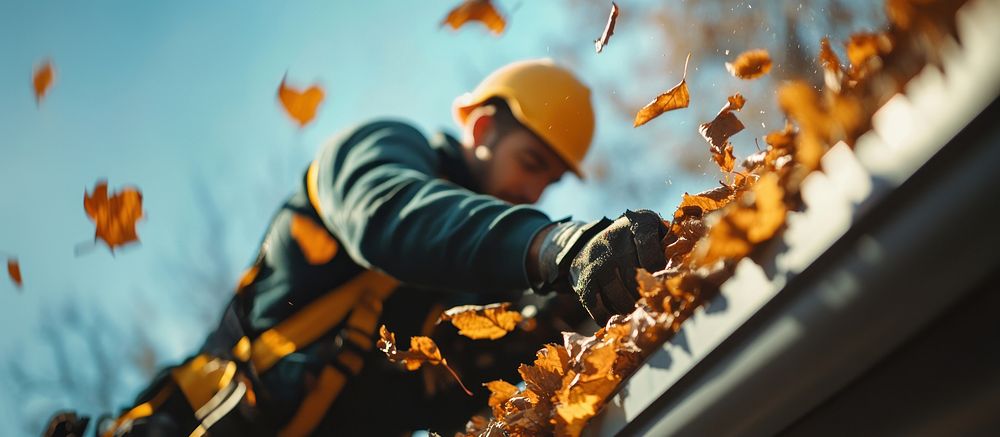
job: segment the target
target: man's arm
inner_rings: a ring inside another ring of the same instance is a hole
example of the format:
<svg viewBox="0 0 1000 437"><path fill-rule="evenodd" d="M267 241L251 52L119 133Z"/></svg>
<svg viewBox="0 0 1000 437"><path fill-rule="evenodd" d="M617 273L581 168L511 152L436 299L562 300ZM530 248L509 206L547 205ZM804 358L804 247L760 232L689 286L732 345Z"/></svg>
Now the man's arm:
<svg viewBox="0 0 1000 437"><path fill-rule="evenodd" d="M341 147L325 147L319 158L315 193L324 222L338 238L354 260L365 267L379 269L400 280L415 285L465 291L486 292L529 288L526 259L533 237L552 222L546 215L530 207L514 206L487 195L477 194L437 177L437 157L418 131L402 123L380 122L363 127L345 140Z"/></svg>

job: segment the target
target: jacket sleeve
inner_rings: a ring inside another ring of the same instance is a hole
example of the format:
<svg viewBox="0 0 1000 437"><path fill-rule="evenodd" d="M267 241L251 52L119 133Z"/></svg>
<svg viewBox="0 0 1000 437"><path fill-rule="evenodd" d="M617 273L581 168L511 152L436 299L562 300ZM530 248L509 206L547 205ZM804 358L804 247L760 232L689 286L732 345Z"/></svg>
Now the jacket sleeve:
<svg viewBox="0 0 1000 437"><path fill-rule="evenodd" d="M368 125L324 147L318 159L315 189L320 214L326 225L340 240L343 247L356 262L364 267L378 269L405 283L420 286L471 292L499 292L530 287L524 263L533 235L552 222L545 214L533 208L512 205L487 195L477 194L438 177L438 157L423 135L414 128L400 122L381 122Z"/></svg>

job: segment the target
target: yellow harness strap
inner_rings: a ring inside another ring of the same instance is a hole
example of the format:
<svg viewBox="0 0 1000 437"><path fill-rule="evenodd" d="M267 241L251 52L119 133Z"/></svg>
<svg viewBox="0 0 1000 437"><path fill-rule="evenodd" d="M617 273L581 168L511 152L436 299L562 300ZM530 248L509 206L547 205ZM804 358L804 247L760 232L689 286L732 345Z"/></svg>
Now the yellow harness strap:
<svg viewBox="0 0 1000 437"><path fill-rule="evenodd" d="M374 298L380 301L398 285L398 281L384 274L374 271L367 271L358 275L339 287L319 298L287 319L262 334L253 341L250 358L257 372L262 373L269 369L280 359L294 352L299 348L312 343L339 323L363 296L366 302Z"/></svg>
<svg viewBox="0 0 1000 437"><path fill-rule="evenodd" d="M173 392L174 388L173 384L168 383L165 387L158 392L152 399L133 408L115 420L115 422L101 437L113 437L117 431L124 426L137 419L150 416L162 403L166 401Z"/></svg>
<svg viewBox="0 0 1000 437"><path fill-rule="evenodd" d="M235 362L214 358L205 354L201 354L182 365L175 368L171 371L172 376L191 407L196 411L206 404L221 390L230 384L236 374L236 366Z"/></svg>

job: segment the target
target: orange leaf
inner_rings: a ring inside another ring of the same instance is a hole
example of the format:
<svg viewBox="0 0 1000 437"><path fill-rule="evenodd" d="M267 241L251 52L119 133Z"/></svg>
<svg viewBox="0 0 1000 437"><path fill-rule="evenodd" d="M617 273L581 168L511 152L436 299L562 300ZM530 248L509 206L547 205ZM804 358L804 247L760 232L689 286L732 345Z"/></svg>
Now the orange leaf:
<svg viewBox="0 0 1000 437"><path fill-rule="evenodd" d="M725 65L726 69L734 76L741 79L749 80L758 78L768 73L772 66L772 62L768 52L764 49L748 50L742 53L732 62L727 62Z"/></svg>
<svg viewBox="0 0 1000 437"><path fill-rule="evenodd" d="M142 208L142 195L136 188L126 188L119 192L113 193L109 198L107 182L102 180L97 183L92 194L85 193L84 202L85 213L96 223L95 241L99 238L103 240L112 252L117 247L139 240L135 229L136 223L144 214Z"/></svg>
<svg viewBox="0 0 1000 437"><path fill-rule="evenodd" d="M720 209L730 202L733 198L734 191L728 187L722 186L693 195L685 193L682 197L682 201L678 206L674 214L674 222L686 215L691 215L699 217L710 212ZM698 209L697 214L692 214L690 210L691 206Z"/></svg>
<svg viewBox="0 0 1000 437"><path fill-rule="evenodd" d="M36 104L39 104L54 80L54 70L50 60L45 60L41 65L36 68L33 74L33 87L36 100Z"/></svg>
<svg viewBox="0 0 1000 437"><path fill-rule="evenodd" d="M538 351L533 365L521 364L518 370L528 389L546 399L551 398L562 385L563 377L569 369L569 355L564 347L548 344Z"/></svg>
<svg viewBox="0 0 1000 437"><path fill-rule="evenodd" d="M605 28L600 38L595 41L595 49L597 53L601 53L603 49L608 43L614 32L615 25L619 14L619 8L615 2L612 2L612 8Z"/></svg>
<svg viewBox="0 0 1000 437"><path fill-rule="evenodd" d="M636 272L636 280L639 287L638 291L641 297L645 299L648 305L658 312L664 312L664 308L660 304L662 303L660 297L663 291L661 284L655 277L643 268L639 268Z"/></svg>
<svg viewBox="0 0 1000 437"><path fill-rule="evenodd" d="M828 38L824 37L820 42L821 48L818 58L823 68L824 74L824 83L830 89L835 92L840 92L844 73L838 57L831 47Z"/></svg>
<svg viewBox="0 0 1000 437"><path fill-rule="evenodd" d="M472 393L467 389L458 376L441 355L439 348L433 340L424 336L417 336L411 337L409 351L399 351L394 334L383 325L379 329L380 337L377 343L377 348L386 354L391 363L401 362L407 370L413 371L419 369L423 364L443 366L449 371L465 392L471 397Z"/></svg>
<svg viewBox="0 0 1000 437"><path fill-rule="evenodd" d="M686 82L686 74L690 53L689 53L686 58L683 76L681 82L666 92L658 96L651 102L639 110L634 119L634 128L644 124L663 113L672 110L687 107L690 103L690 97Z"/></svg>
<svg viewBox="0 0 1000 437"><path fill-rule="evenodd" d="M742 109L746 102L746 99L739 93L735 94L727 98L727 105L725 108L732 111L738 111Z"/></svg>
<svg viewBox="0 0 1000 437"><path fill-rule="evenodd" d="M518 387L502 380L496 380L484 384L491 393L488 402L488 404L493 411L494 418L503 416L503 411L502 406L519 392Z"/></svg>
<svg viewBox="0 0 1000 437"><path fill-rule="evenodd" d="M765 136L765 143L769 145L772 148L776 149L789 150L794 146L795 134L794 126L787 122L785 126L782 130L778 130L770 132Z"/></svg>
<svg viewBox="0 0 1000 437"><path fill-rule="evenodd" d="M776 173L770 172L761 177L753 186L749 193L744 194L739 203L721 211L722 215L720 221L711 227L706 238L701 241L696 249L700 261L704 264L710 264L720 259L730 259L735 260L746 256L756 245L773 237L775 233L785 222L787 208L784 202L784 192L779 183L779 177ZM749 205L744 202L753 201Z"/></svg>
<svg viewBox="0 0 1000 437"><path fill-rule="evenodd" d="M514 330L523 317L519 312L508 310L510 303L490 304L486 306L468 305L454 307L444 312L438 321L450 321L459 330L459 334L472 339L489 339L494 340L502 337Z"/></svg>
<svg viewBox="0 0 1000 437"><path fill-rule="evenodd" d="M580 361L581 371L574 376L571 371L564 379L567 383L557 392L556 419L556 435L578 436L589 419L595 415L604 401L617 387L622 377L613 373L614 365L619 355L614 341L604 341L593 345L585 350Z"/></svg>
<svg viewBox="0 0 1000 437"><path fill-rule="evenodd" d="M300 127L303 127L314 119L318 107L325 97L325 92L320 86L315 84L303 91L291 87L286 84L287 75L282 80L279 86L278 93L278 97L287 114L298 123Z"/></svg>
<svg viewBox="0 0 1000 437"><path fill-rule="evenodd" d="M309 218L299 214L293 214L290 225L290 233L297 243L308 263L312 265L318 265L327 263L336 255L339 246L336 241L325 228L319 225Z"/></svg>
<svg viewBox="0 0 1000 437"><path fill-rule="evenodd" d="M441 24L450 26L453 30L457 30L469 21L479 21L496 35L501 35L506 26L506 22L502 15L499 13L490 0L466 0L463 3L451 10Z"/></svg>
<svg viewBox="0 0 1000 437"><path fill-rule="evenodd" d="M566 390L560 393L559 402L556 406L556 435L576 437L581 434L589 419L595 415L604 399L603 397L578 389L576 390Z"/></svg>
<svg viewBox="0 0 1000 437"><path fill-rule="evenodd" d="M710 144L713 159L723 172L731 172L735 165L735 157L733 153L733 146L727 141L731 136L746 128L733 112L741 109L745 103L745 99L738 93L728 98L727 103L712 121L700 125L699 132Z"/></svg>
<svg viewBox="0 0 1000 437"><path fill-rule="evenodd" d="M11 279L19 288L23 287L23 282L19 265L19 263L16 258L8 258L7 263L7 267L8 273Z"/></svg>
<svg viewBox="0 0 1000 437"><path fill-rule="evenodd" d="M778 175L774 173L768 173L760 178L751 189L754 196L755 211L752 216L747 215L747 221L739 224L745 227L748 239L752 243L756 244L770 239L785 222L787 210L784 200L784 190L781 188Z"/></svg>
<svg viewBox="0 0 1000 437"><path fill-rule="evenodd" d="M850 36L848 40L844 43L846 50L847 57L851 64L851 70L852 76L857 77L861 72L866 70L866 66L869 61L891 51L891 43L889 39L885 34L879 33L855 33Z"/></svg>

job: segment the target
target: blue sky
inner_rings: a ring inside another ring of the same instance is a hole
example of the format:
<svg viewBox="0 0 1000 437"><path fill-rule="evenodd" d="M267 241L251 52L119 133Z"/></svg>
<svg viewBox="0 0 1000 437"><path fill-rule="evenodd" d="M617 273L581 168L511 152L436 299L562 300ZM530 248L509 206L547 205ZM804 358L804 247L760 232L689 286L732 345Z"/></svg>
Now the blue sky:
<svg viewBox="0 0 1000 437"><path fill-rule="evenodd" d="M18 257L26 285L19 291L4 277L0 283L0 352L3 368L19 362L32 383L26 393L12 395L16 377L0 367L0 423L23 423L25 435L36 434L41 420L56 408L81 408L92 413L105 407L78 393L62 393L53 379L57 373L52 347L41 333L48 326L79 358L79 389L101 384L99 371L89 368L85 337L95 337L133 362L137 344L149 344L155 363L172 363L194 350L215 320L240 270L250 261L272 211L296 186L297 180L319 143L339 130L377 116L409 119L427 132L452 128L450 101L497 67L518 59L548 57L578 66L577 74L586 82L608 86L594 93L652 97L679 82L684 55L667 51L650 36L631 34L622 26L600 58L593 55L591 41L599 36L606 14L587 20L566 11L571 1L497 0L510 19L505 34L497 38L475 23L455 33L437 26L455 0L261 2L249 8L246 1L24 1L0 0L0 227L0 254ZM631 156L614 163L615 176L606 181L565 179L546 194L540 207L554 217L571 215L584 220L617 215L626 207L669 211L683 193L712 187L717 174L683 172L674 144L697 140L695 115L713 114L737 84L720 67L704 73L695 60L687 78L716 90L704 106L638 130L598 99L597 156ZM102 246L78 256L73 248L92 239L94 228L82 210L83 192L105 177L113 188L132 184L143 191L147 216L137 227L142 243L111 254ZM294 86L319 82L328 93L315 121L301 130L282 113L274 94L284 74ZM115 381L106 381L114 407L128 401L145 382L144 370L125 362ZM30 84L32 68L47 57L56 67L56 81L40 106L36 107ZM640 55L663 62L662 80L636 84L626 67ZM757 114L747 130L759 137L765 126L780 127L780 117L753 104L743 111ZM737 35L723 48L737 53L747 48ZM636 184L652 186L652 195L634 194ZM83 313L82 321L66 322L65 311ZM591 57L566 57L566 46ZM619 195L616 186L632 190Z"/></svg>

